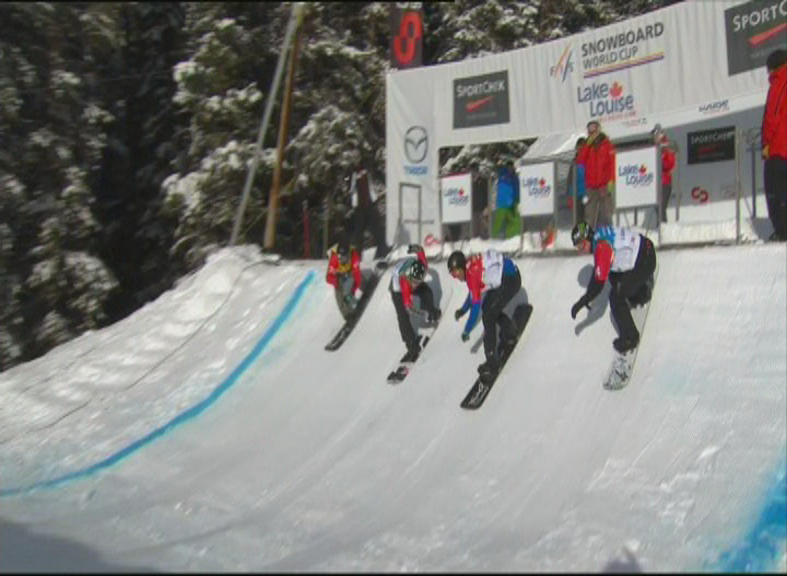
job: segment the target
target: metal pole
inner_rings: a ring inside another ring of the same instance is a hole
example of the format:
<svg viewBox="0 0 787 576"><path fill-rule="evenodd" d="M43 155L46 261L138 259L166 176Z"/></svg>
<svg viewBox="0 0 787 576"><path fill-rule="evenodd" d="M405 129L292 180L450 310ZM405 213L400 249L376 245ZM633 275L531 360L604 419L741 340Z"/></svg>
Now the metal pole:
<svg viewBox="0 0 787 576"><path fill-rule="evenodd" d="M279 58L260 127L251 166L247 174L240 204L237 210L229 245L234 246L237 240L246 206L259 161L263 140L270 118L283 71L286 58L293 34L300 20L303 9L302 2L294 3L290 18Z"/></svg>
<svg viewBox="0 0 787 576"><path fill-rule="evenodd" d="M739 150L740 142L740 128L736 126L735 133L735 152L736 200L736 244L739 244L740 240L740 212L741 188L740 161L740 154Z"/></svg>
<svg viewBox="0 0 787 576"><path fill-rule="evenodd" d="M284 100L281 113L277 151L277 160L274 170L272 185L270 190L265 232L264 245L265 250L273 250L275 243L275 237L282 159L287 138L288 125L290 109L299 42L302 18L298 17L294 45L290 57L290 63L285 88Z"/></svg>

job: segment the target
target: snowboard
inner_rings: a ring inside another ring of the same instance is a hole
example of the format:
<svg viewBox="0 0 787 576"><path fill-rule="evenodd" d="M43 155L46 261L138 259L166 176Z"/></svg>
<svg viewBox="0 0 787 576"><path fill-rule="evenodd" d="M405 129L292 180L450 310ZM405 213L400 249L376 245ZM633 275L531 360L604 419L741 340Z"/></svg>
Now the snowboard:
<svg viewBox="0 0 787 576"><path fill-rule="evenodd" d="M620 390L626 387L631 379L638 350L643 338L645 322L653 297L653 293L658 272L658 266L653 274L653 282L651 285L651 299L644 305L631 308L632 317L639 332L640 336L640 341L637 347L627 352L623 353L615 351L612 363L603 384L604 390L615 391Z"/></svg>
<svg viewBox="0 0 787 576"><path fill-rule="evenodd" d="M514 311L513 319L519 331L517 339L512 343L508 345L500 344L499 350L500 366L496 374L492 375L490 379L486 380L479 375L460 405L464 409L474 410L481 407L520 339L529 320L533 310L533 306L529 303L525 304L520 304Z"/></svg>
<svg viewBox="0 0 787 576"><path fill-rule="evenodd" d="M397 367L388 374L387 381L390 384L399 384L405 379L410 372L414 363L408 362L404 362L407 352L403 356L400 360ZM418 336L418 341L421 348L421 352L418 358L420 358L426 346L432 337L439 323L425 326L427 327L421 330Z"/></svg>
<svg viewBox="0 0 787 576"><path fill-rule="evenodd" d="M362 295L354 311L346 320L343 326L325 347L325 350L331 351L335 351L342 345L352 332L359 320L376 287L379 283L381 275L387 267L384 262L378 262L375 267L367 282Z"/></svg>

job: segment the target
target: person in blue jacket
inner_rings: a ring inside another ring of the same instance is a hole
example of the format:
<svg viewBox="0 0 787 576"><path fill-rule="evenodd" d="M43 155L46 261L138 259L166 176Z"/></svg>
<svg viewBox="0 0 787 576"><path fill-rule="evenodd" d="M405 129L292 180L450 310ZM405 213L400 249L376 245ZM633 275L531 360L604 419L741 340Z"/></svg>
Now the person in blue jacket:
<svg viewBox="0 0 787 576"><path fill-rule="evenodd" d="M520 217L519 213L520 191L519 178L515 171L514 163L510 161L498 168L498 173L494 236L504 239L519 233Z"/></svg>

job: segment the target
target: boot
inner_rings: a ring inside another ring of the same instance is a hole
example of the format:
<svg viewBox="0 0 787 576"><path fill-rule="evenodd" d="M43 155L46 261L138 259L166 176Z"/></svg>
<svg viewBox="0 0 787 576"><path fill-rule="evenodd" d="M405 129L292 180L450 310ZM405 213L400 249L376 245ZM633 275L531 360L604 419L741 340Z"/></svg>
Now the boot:
<svg viewBox="0 0 787 576"><path fill-rule="evenodd" d="M634 349L638 346L639 337L617 337L613 342L613 346L618 353L624 354Z"/></svg>
<svg viewBox="0 0 787 576"><path fill-rule="evenodd" d="M495 357L488 357L485 362L478 366L478 371L482 378L485 376L492 376L496 374L499 369L499 360Z"/></svg>

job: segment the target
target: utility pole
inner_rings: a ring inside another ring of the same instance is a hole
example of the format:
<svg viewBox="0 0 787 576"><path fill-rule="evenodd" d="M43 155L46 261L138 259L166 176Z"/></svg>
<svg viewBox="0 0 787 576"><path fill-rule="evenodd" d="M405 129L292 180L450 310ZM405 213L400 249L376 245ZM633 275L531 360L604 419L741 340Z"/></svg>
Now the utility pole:
<svg viewBox="0 0 787 576"><path fill-rule="evenodd" d="M281 172L281 168L284 150L286 145L294 79L301 34L301 27L303 16L302 11L297 14L297 19L294 46L290 56L290 62L285 87L284 98L280 120L277 153L277 160L274 170L268 205L264 244L265 250L270 251L274 248Z"/></svg>
<svg viewBox="0 0 787 576"><path fill-rule="evenodd" d="M261 123L251 165L247 174L240 204L237 210L229 245L234 246L237 241L243 216L259 161L263 140L270 118L281 78L283 67L295 28L300 24L304 8L301 2L296 2L293 7L279 58L270 91L268 95L265 109Z"/></svg>

